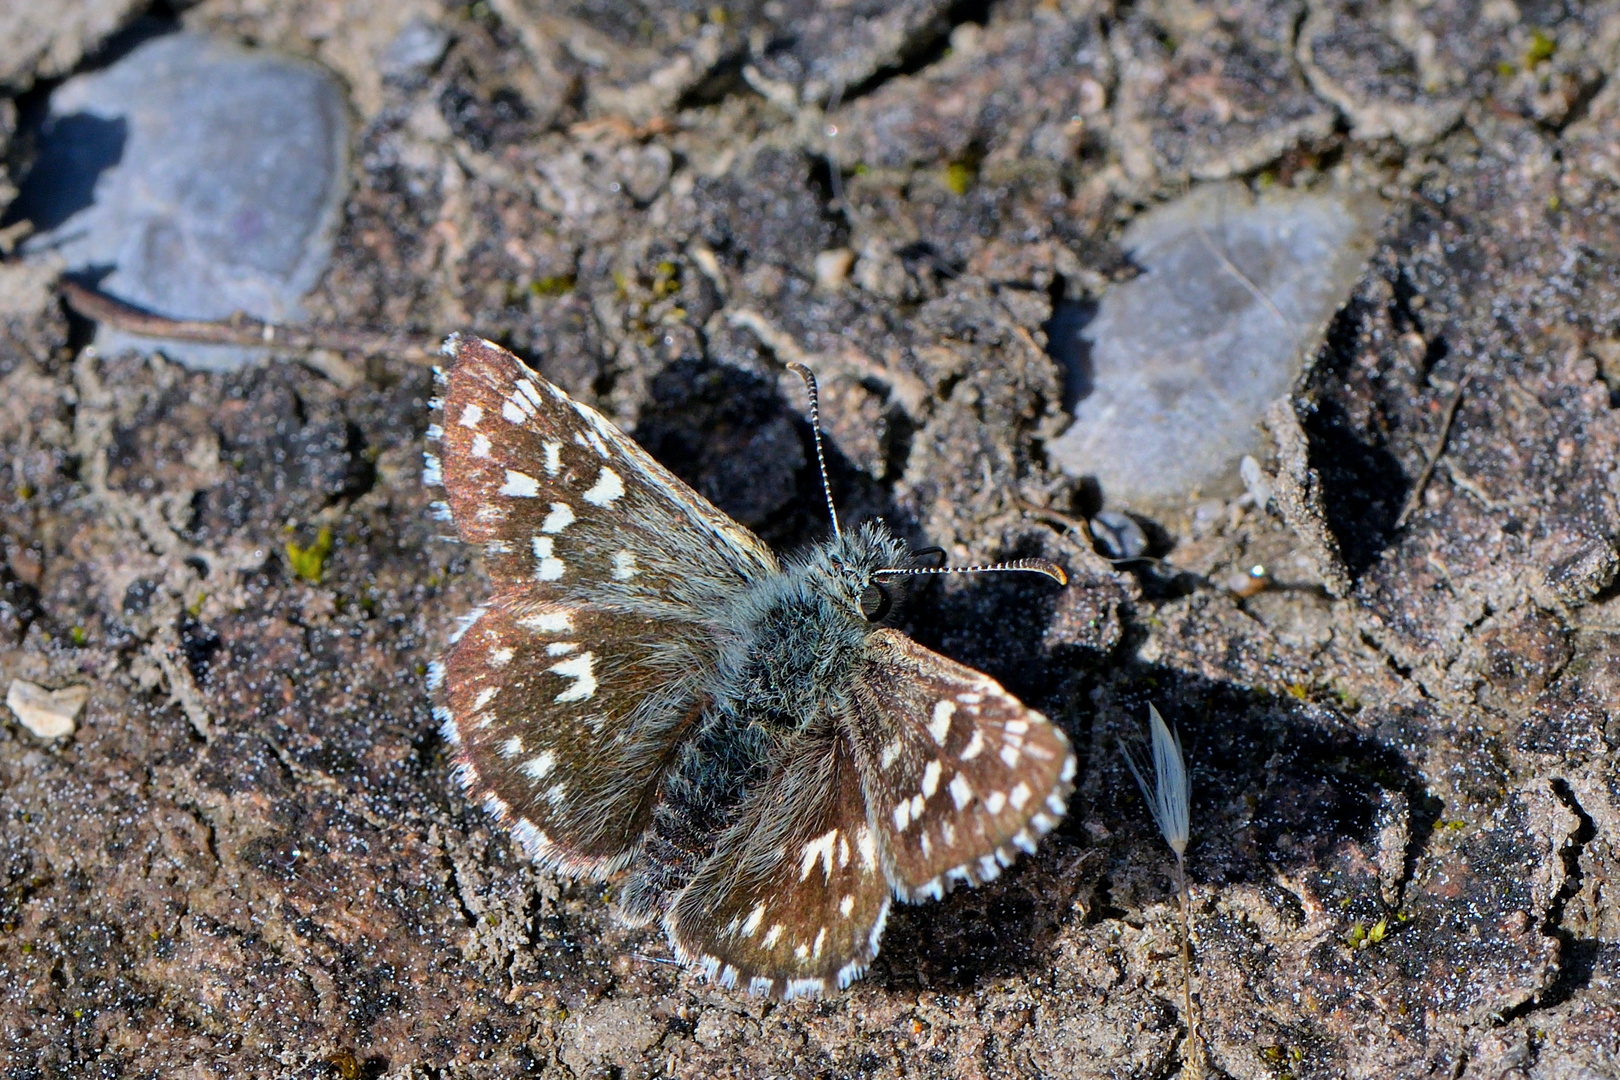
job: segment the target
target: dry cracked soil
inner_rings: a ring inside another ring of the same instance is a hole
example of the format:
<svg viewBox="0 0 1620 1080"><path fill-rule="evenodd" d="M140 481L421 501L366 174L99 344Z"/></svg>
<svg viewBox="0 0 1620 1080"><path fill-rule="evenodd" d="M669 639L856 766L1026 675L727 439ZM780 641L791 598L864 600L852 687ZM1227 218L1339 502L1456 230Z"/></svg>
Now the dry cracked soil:
<svg viewBox="0 0 1620 1080"><path fill-rule="evenodd" d="M1171 863L1117 749L1153 702L1182 728L1192 775L1192 946L1205 1071L1233 1077L1620 1077L1620 485L1620 7L1572 0L1137 0L852 0L842 3L591 0L218 0L166 5L90 0L78 5L7 5L0 129L12 181L27 167L26 117L59 78L105 61L122 38L179 26L314 59L340 77L353 107L352 177L332 263L308 306L316 323L398 330L428 345L454 329L498 339L630 431L673 470L781 549L825 530L800 390L781 362L802 355L822 374L834 492L848 517L878 514L958 560L1041 554L1070 567L1073 585L966 578L915 596L905 626L924 643L989 672L1064 727L1082 756L1077 793L1061 828L998 882L897 912L865 981L824 1001L769 1002L707 986L671 964L661 937L615 924L612 889L537 872L453 786L422 682L456 619L485 594L479 555L438 539L419 476L431 372L400 355L301 354L225 374L84 349L92 329L56 299L49 267L0 261L0 681L90 688L74 735L52 742L0 723L0 1077L1173 1077L1189 1063ZM1065 373L1043 346L1055 308L1092 302L1135 271L1117 240L1142 209L1209 181L1376 191L1390 207L1369 262L1272 427L1279 514L1240 499L1195 497L1147 515L1154 562L1111 567L1076 528L1094 495L1047 463L1042 446L1065 428ZM426 25L443 44L425 63L395 64L389 45ZM1224 583L1260 563L1272 585L1245 597Z"/></svg>

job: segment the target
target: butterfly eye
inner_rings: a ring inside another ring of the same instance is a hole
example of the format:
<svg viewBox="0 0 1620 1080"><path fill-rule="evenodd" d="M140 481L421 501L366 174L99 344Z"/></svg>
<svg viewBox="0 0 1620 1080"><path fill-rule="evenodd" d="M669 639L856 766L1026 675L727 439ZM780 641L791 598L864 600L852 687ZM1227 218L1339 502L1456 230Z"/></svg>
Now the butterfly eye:
<svg viewBox="0 0 1620 1080"><path fill-rule="evenodd" d="M867 585L860 596L859 604L862 615L868 622L875 622L881 619L890 611L892 600L890 593L882 584L874 582Z"/></svg>

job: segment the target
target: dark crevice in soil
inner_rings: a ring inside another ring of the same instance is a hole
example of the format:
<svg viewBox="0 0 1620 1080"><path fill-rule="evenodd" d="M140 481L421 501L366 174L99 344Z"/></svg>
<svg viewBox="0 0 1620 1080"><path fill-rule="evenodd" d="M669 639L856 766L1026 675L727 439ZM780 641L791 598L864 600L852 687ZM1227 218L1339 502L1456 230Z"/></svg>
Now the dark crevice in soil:
<svg viewBox="0 0 1620 1080"><path fill-rule="evenodd" d="M1310 441L1310 464L1320 475L1327 523L1339 542L1351 578L1359 578L1373 565L1394 536L1394 528L1411 484L1396 456L1382 440L1354 420L1343 402L1345 374L1357 355L1362 306L1354 300L1334 318L1312 380L1320 388L1316 407L1305 419L1304 426Z"/></svg>
<svg viewBox="0 0 1620 1080"><path fill-rule="evenodd" d="M926 29L904 47L896 62L879 69L865 79L843 90L840 101L847 103L872 93L891 80L921 72L944 58L949 49L951 33L959 26L971 23L982 26L988 23L994 0L958 0Z"/></svg>
<svg viewBox="0 0 1620 1080"><path fill-rule="evenodd" d="M1564 115L1558 122L1542 125L1543 129L1560 137L1568 127L1584 119L1587 115L1593 102L1608 84L1609 76L1600 71L1592 81L1580 87Z"/></svg>

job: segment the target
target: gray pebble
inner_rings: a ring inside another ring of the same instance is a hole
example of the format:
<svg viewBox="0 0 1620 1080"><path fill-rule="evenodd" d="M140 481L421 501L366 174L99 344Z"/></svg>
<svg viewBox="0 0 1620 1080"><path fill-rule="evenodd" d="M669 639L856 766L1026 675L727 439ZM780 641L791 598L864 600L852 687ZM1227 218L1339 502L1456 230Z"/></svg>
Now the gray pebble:
<svg viewBox="0 0 1620 1080"><path fill-rule="evenodd" d="M331 77L311 65L185 33L150 40L107 69L73 78L52 93L39 162L24 183L22 208L42 231L25 245L29 253L57 252L72 270L98 275L101 290L138 307L173 318L222 319L238 311L279 324L301 318L300 301L324 272L347 185L347 117L343 98ZM104 350L156 347L193 367L239 367L258 351L125 338L103 327L96 343Z"/></svg>
<svg viewBox="0 0 1620 1080"><path fill-rule="evenodd" d="M1127 230L1123 241L1145 273L1108 291L1082 336L1090 341L1090 370L1070 380L1090 389L1074 408L1074 425L1046 447L1052 459L1070 475L1095 477L1109 501L1142 506L1236 485L1238 460L1262 447L1256 425L1269 403L1288 393L1334 312L1342 305L1361 272L1383 212L1381 204L1369 197L1283 192L1254 201L1241 185L1223 184L1204 188L1143 215Z"/></svg>

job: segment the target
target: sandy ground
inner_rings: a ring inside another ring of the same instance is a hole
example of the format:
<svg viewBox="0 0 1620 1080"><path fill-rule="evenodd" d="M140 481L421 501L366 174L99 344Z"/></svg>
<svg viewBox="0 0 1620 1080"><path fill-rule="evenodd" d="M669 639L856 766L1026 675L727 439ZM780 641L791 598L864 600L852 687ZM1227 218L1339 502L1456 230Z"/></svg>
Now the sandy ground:
<svg viewBox="0 0 1620 1080"><path fill-rule="evenodd" d="M81 350L90 327L65 315L44 273L6 263L0 319L0 680L91 688L74 736L53 744L0 724L0 1076L1169 1077L1188 1057L1169 861L1116 748L1152 702L1181 725L1192 767L1195 982L1210 1073L1237 1077L1620 1076L1620 694L1617 485L1620 376L1620 8L1598 4L1105 3L865 0L817 14L790 4L485 3L204 0L177 16L184 25L316 58L344 79L355 109L354 178L333 265L310 304L321 322L402 329L429 343L457 328L499 339L634 433L673 470L782 549L824 530L799 390L779 362L798 349L822 372L836 495L848 516L879 514L960 560L1038 553L1069 565L1075 584L968 579L918 595L905 624L923 642L987 671L1063 725L1082 755L1078 790L1064 825L999 882L896 913L868 978L830 1000L772 1003L710 988L673 966L661 937L615 925L612 886L575 885L522 863L509 840L455 794L421 680L457 618L486 593L478 555L438 540L418 477L431 375L399 357L308 355L225 376ZM1157 569L1115 570L1041 508L1083 515L1086 493L1046 463L1041 446L1065 427L1063 375L1041 346L1054 302L1088 301L1135 272L1116 241L1132 216L1204 179L1268 186L1348 184L1381 194L1391 208L1370 264L1279 420L1273 459L1289 518L1203 498L1154 511ZM11 49L0 71L25 106L132 12L129 4L84 4ZM446 31L442 57L402 71L380 59L413 18ZM856 253L842 288L816 287L816 252ZM1258 562L1276 585L1245 600L1221 584ZM317 575L293 572L323 528L333 541Z"/></svg>

